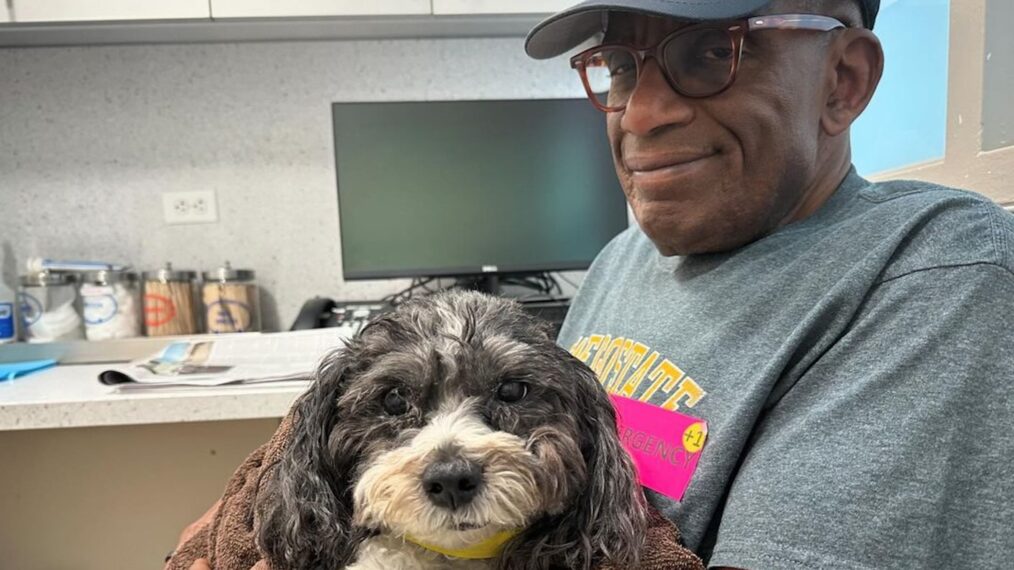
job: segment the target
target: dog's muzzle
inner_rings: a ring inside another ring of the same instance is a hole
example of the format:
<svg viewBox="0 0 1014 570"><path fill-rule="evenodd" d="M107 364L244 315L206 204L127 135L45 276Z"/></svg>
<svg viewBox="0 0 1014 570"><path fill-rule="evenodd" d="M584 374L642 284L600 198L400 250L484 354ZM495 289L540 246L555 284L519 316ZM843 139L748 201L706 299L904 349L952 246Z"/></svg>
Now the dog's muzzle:
<svg viewBox="0 0 1014 570"><path fill-rule="evenodd" d="M483 484L483 471L482 466L475 462L462 458L443 458L435 461L426 468L422 475L422 483L427 497L434 505L451 510L456 510L469 504L479 492Z"/></svg>

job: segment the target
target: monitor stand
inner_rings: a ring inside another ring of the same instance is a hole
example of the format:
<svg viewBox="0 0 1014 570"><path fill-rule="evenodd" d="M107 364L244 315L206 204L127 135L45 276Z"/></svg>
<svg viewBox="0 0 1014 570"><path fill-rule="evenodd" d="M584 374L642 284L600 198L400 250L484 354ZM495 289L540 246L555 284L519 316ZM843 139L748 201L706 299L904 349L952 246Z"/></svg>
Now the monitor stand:
<svg viewBox="0 0 1014 570"><path fill-rule="evenodd" d="M486 274L484 275L473 275L457 278L456 286L469 290L473 290L498 296L502 294L499 275L495 274Z"/></svg>

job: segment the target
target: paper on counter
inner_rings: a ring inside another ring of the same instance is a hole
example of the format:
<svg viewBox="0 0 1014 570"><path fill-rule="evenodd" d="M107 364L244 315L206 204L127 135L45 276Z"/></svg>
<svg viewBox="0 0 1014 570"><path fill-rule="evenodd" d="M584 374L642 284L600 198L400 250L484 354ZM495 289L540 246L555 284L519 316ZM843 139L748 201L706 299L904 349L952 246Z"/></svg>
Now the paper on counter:
<svg viewBox="0 0 1014 570"><path fill-rule="evenodd" d="M350 337L349 331L339 328L242 335L223 337L204 337L174 342L152 357L135 361L127 365L111 368L99 374L99 381L104 384L114 386L120 391L134 391L148 388L194 386L216 386L307 381L327 354L342 346L345 339Z"/></svg>

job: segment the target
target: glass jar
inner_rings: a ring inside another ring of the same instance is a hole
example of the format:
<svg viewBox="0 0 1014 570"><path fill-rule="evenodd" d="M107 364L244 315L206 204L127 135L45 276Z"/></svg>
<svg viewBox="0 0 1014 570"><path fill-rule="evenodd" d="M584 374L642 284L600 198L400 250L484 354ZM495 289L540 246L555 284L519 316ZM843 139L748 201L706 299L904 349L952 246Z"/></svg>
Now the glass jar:
<svg viewBox="0 0 1014 570"><path fill-rule="evenodd" d="M74 274L59 272L42 271L21 276L18 296L25 339L31 342L43 342L80 340L84 338L83 322L78 309L77 279Z"/></svg>
<svg viewBox="0 0 1014 570"><path fill-rule="evenodd" d="M140 285L137 273L109 270L101 270L84 273L79 290L82 302L86 339L93 341L132 338L140 336L142 332L142 305Z"/></svg>
<svg viewBox="0 0 1014 570"><path fill-rule="evenodd" d="M196 300L196 272L173 270L169 262L160 270L144 273L144 299L143 307L146 336L162 336L191 335L200 333Z"/></svg>
<svg viewBox="0 0 1014 570"><path fill-rule="evenodd" d="M233 269L228 261L223 266L215 270L203 273L202 297L206 327L209 333L224 333L253 332L261 330L260 317L259 289L255 280L254 270Z"/></svg>

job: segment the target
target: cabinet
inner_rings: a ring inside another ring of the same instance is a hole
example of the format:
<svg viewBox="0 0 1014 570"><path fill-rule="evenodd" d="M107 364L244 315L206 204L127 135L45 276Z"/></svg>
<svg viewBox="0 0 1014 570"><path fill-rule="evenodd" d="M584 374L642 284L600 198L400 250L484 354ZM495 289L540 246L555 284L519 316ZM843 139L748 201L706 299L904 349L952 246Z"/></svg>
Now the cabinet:
<svg viewBox="0 0 1014 570"><path fill-rule="evenodd" d="M492 14L554 13L578 4L578 0L433 0L433 14L438 15Z"/></svg>
<svg viewBox="0 0 1014 570"><path fill-rule="evenodd" d="M430 0L372 0L368 1L358 0L292 0L288 2L280 2L276 0L211 0L211 14L213 18L271 18L333 16L376 16L399 15L425 15L431 13Z"/></svg>
<svg viewBox="0 0 1014 570"><path fill-rule="evenodd" d="M18 22L53 22L86 21L202 19L210 18L210 12L207 0L21 0L14 0L14 14Z"/></svg>
<svg viewBox="0 0 1014 570"><path fill-rule="evenodd" d="M478 37L522 37L547 14L566 7L578 0L149 0L0 0L0 47L157 43L228 42L250 41ZM8 15L7 8L12 1L13 7Z"/></svg>

